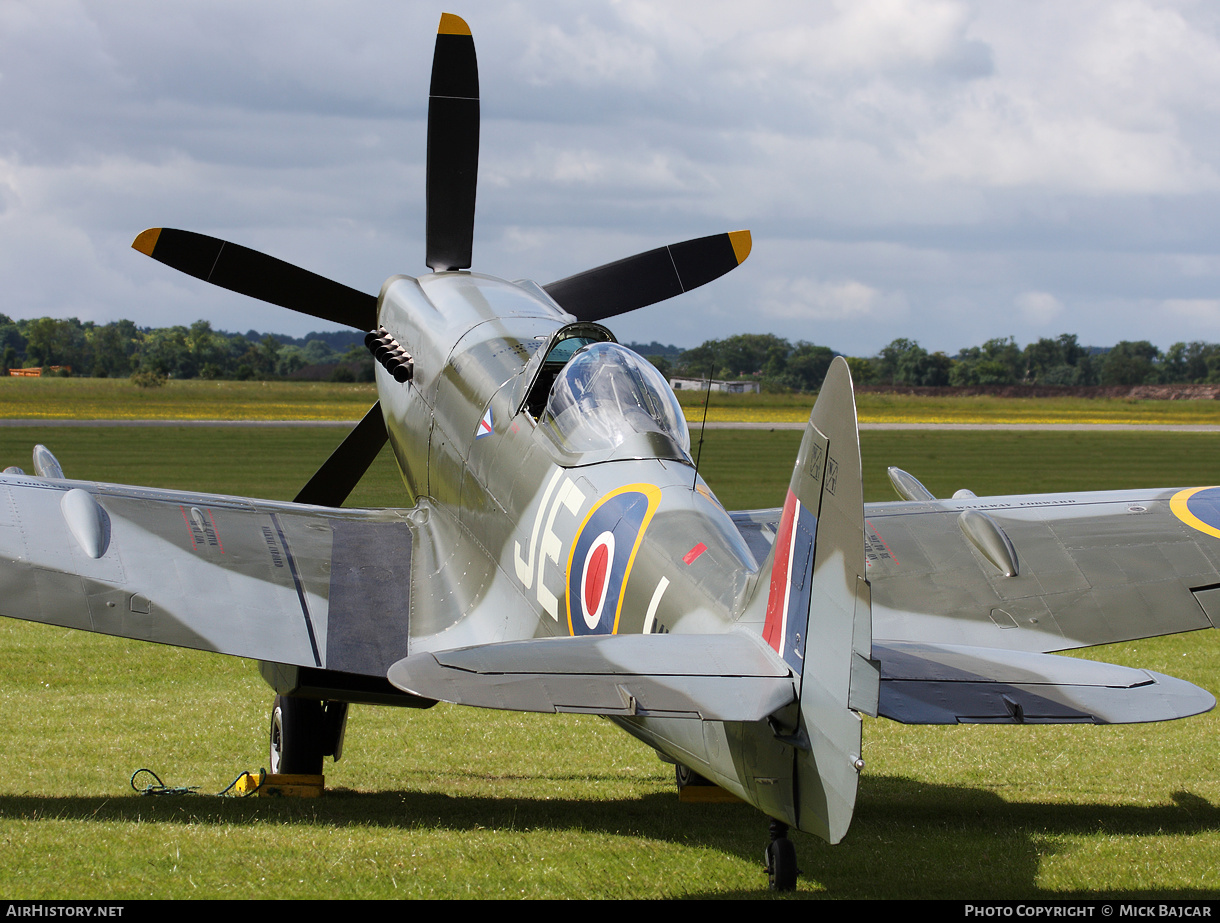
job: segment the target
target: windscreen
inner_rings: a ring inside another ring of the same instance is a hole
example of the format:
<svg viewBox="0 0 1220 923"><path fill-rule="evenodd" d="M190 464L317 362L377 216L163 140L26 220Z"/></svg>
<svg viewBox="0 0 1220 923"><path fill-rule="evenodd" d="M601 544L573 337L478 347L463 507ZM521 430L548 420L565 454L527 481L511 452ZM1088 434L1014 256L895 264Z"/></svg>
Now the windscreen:
<svg viewBox="0 0 1220 923"><path fill-rule="evenodd" d="M615 449L633 434L660 433L672 440L688 455L690 448L689 433L681 409L667 383L651 363L617 343L602 342L584 346L576 352L559 373L552 386L541 422L551 429L558 443L571 452L579 453Z"/></svg>

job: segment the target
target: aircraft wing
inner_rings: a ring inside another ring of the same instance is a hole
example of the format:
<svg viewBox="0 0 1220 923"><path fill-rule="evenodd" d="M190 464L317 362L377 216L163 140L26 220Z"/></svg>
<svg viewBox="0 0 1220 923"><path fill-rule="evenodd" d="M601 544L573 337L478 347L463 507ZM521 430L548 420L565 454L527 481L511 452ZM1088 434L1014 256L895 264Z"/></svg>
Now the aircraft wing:
<svg viewBox="0 0 1220 923"><path fill-rule="evenodd" d="M480 624L487 608L460 597L462 589L474 597L475 568L468 563L455 569L465 577L446 592L440 548L462 551L436 511L425 528L412 527L408 510L355 510L19 475L4 475L0 485L0 615L293 666L392 680L403 690L426 689L425 697L514 710L695 717L710 720L760 721L796 698L791 670L754 634L614 636L501 642L407 656L410 620L422 631L433 621L450 642L460 638L453 613L474 611L478 638L502 634ZM418 577L430 581L429 592L411 604L412 564ZM500 620L513 596L495 593Z"/></svg>
<svg viewBox="0 0 1220 923"><path fill-rule="evenodd" d="M873 603L874 639L907 642L968 645L986 649L1053 652L1213 627L1220 616L1220 530L1204 521L1220 517L1211 510L1220 488L1091 492L866 504L865 541ZM779 519L779 510L733 513L740 531L755 550L768 547Z"/></svg>
<svg viewBox="0 0 1220 923"><path fill-rule="evenodd" d="M875 636L871 658L880 665L879 715L911 724L996 723L1130 723L1169 720L1208 711L1216 705L1213 695L1194 685L1159 673L1042 652L1207 627L1210 623L1197 597L1216 585L1217 575L1206 568L1210 537L1177 528L1156 508L1169 500L1145 494L1086 495L1073 502L1043 498L988 499L985 504L1015 549L1029 549L1026 566L1007 578L956 522L968 506L962 501L879 505L866 509ZM391 667L390 682L413 694L466 705L525 711L683 717L725 721L758 721L794 700L794 680L783 662L752 632L737 630L718 635L641 635L536 639L414 654ZM1121 590L1099 583L1092 598L1077 592L1046 593L1046 585L1072 565L1081 573L1109 574ZM778 523L777 510L733 514L740 529L757 554L765 551ZM1197 572L1187 575L1146 566L1152 551L1166 545L1179 561L1193 547ZM997 620L999 606L1034 614L1025 625ZM1138 516L1137 529L1118 540L1126 516ZM1040 561L1046 569L1040 579L1029 561ZM926 562L905 572L898 561ZM939 570L931 561L948 559L954 564Z"/></svg>
<svg viewBox="0 0 1220 923"><path fill-rule="evenodd" d="M877 504L866 509L866 544L874 593L875 638L1038 652L1058 651L1212 627L1220 609L1220 539L1182 505L1185 495L1204 517L1215 518L1205 504L1211 492L1169 489L1078 493Z"/></svg>
<svg viewBox="0 0 1220 923"><path fill-rule="evenodd" d="M873 614L873 657L881 667L880 714L908 723L1089 721L1099 723L1165 720L1213 708L1212 695L1185 682L1145 671L1056 656L1048 653L1212 627L1220 616L1220 534L1219 489L1121 491L913 501L865 505L865 540ZM734 513L737 526L758 555L769 543L778 524L779 510Z"/></svg>
<svg viewBox="0 0 1220 923"><path fill-rule="evenodd" d="M345 510L229 497L15 475L0 476L0 615L285 664L383 678L388 667L406 654L412 537L404 511Z"/></svg>

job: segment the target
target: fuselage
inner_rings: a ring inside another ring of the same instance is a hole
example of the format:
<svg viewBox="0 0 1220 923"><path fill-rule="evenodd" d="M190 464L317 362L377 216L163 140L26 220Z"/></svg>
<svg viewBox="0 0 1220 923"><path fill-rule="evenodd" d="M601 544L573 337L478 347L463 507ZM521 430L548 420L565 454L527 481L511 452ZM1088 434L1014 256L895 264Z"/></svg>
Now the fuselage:
<svg viewBox="0 0 1220 923"><path fill-rule="evenodd" d="M558 634L726 630L744 611L759 565L727 513L693 469L685 425L667 384L646 362L613 342L608 332L594 324L576 324L534 282L513 283L473 273L449 272L417 278L395 276L384 285L379 304L379 324L414 357L414 377L403 384L378 365L378 389L393 452L412 500L442 519L462 550L453 562L471 578L461 591L463 615L473 614L487 595L479 586L513 587L515 602L499 605L506 617L489 619L485 612L465 631L450 614L442 623L412 611L412 650Z"/></svg>
<svg viewBox="0 0 1220 923"><path fill-rule="evenodd" d="M446 272L420 278L394 277L382 288L378 322L414 359L414 378L403 384L379 366L378 388L391 446L415 506L409 649L413 654L537 637L618 633L720 633L742 626L761 633L767 591L760 562L770 547L756 542L757 557L728 513L698 475L689 455L689 434L673 393L658 372L596 324L575 323L534 283L512 283L471 273ZM794 753L767 722L746 724L644 716L613 719L629 733L778 817L830 836L820 819L810 819L797 808ZM787 708L784 722L794 722L795 708Z"/></svg>

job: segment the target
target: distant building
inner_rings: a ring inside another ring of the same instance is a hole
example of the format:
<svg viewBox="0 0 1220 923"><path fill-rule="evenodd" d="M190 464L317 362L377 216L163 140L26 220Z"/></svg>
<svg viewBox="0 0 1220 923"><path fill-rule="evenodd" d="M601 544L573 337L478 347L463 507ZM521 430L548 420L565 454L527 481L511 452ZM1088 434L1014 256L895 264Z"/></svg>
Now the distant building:
<svg viewBox="0 0 1220 923"><path fill-rule="evenodd" d="M740 380L715 380L692 378L672 378L669 383L674 391L685 390L708 390L725 393L760 393L760 383L756 381Z"/></svg>
<svg viewBox="0 0 1220 923"><path fill-rule="evenodd" d="M35 367L31 368L10 368L9 375L15 377L41 377L44 371L44 367ZM64 366L51 366L46 368L47 374L59 372L66 369L70 373L72 367Z"/></svg>

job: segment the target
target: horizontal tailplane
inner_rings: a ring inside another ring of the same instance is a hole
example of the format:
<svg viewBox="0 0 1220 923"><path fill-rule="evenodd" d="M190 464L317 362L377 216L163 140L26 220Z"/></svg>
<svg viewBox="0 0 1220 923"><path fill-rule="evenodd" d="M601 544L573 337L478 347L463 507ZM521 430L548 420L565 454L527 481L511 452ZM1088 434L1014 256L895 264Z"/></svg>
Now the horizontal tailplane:
<svg viewBox="0 0 1220 923"><path fill-rule="evenodd" d="M796 701L790 670L751 632L736 630L721 634L618 635L550 638L496 643L452 650L415 653L391 666L388 677L400 689L457 704L519 711L581 713L620 717L691 718L712 721L758 722Z"/></svg>

